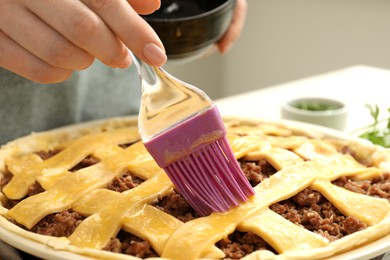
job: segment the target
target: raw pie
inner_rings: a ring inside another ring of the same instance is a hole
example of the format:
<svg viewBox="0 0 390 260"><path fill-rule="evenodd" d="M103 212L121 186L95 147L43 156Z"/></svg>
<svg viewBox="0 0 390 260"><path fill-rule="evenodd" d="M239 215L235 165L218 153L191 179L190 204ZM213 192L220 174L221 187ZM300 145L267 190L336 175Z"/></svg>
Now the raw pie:
<svg viewBox="0 0 390 260"><path fill-rule="evenodd" d="M96 258L115 259L126 259L156 257L172 259L196 259L200 258L217 259L321 259L355 249L390 234L390 179L390 151L361 141L348 138L334 138L315 131L305 131L299 127L277 123L225 119L228 130L228 138L245 174L255 188L256 194L246 203L225 213L214 213L201 219L176 191L168 178L146 151L139 139L135 119L120 118L106 121L83 124L32 135L18 139L2 147L0 154L0 226L19 236L43 243L55 249Z"/></svg>

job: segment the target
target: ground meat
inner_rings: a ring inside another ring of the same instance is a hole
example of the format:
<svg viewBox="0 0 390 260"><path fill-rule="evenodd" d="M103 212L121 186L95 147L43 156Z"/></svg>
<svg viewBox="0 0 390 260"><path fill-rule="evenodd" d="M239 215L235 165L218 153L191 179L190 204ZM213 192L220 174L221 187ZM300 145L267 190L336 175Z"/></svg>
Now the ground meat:
<svg viewBox="0 0 390 260"><path fill-rule="evenodd" d="M0 182L0 190L2 190L9 182L11 180L13 175L11 173L7 173L2 176L4 177L1 177Z"/></svg>
<svg viewBox="0 0 390 260"><path fill-rule="evenodd" d="M58 237L64 236L67 237L71 235L84 218L84 217L77 213L72 211L65 210L58 213L48 215L40 221L33 227L31 231L40 234Z"/></svg>
<svg viewBox="0 0 390 260"><path fill-rule="evenodd" d="M99 159L96 158L91 156L88 156L85 158L75 166L71 169L69 170L72 172L77 171L77 170L91 166L99 162Z"/></svg>
<svg viewBox="0 0 390 260"><path fill-rule="evenodd" d="M239 259L257 250L264 249L270 250L275 252L264 240L255 234L248 232L243 232L235 231L227 237L223 239L216 243L216 246L224 252L226 256L224 259Z"/></svg>
<svg viewBox="0 0 390 260"><path fill-rule="evenodd" d="M37 182L36 182L28 188L28 196L32 196L40 193L44 191L44 190L41 185Z"/></svg>
<svg viewBox="0 0 390 260"><path fill-rule="evenodd" d="M364 229L368 227L363 223L357 219L353 217L346 217L346 218L342 223L341 228L341 232L342 232L346 235L352 234L353 233Z"/></svg>
<svg viewBox="0 0 390 260"><path fill-rule="evenodd" d="M154 251L149 242L142 239L136 236L131 234L124 231L120 231L116 238L111 238L110 242L103 250L135 256L141 258L158 257L158 254Z"/></svg>
<svg viewBox="0 0 390 260"><path fill-rule="evenodd" d="M126 173L120 177L118 177L114 178L112 182L107 186L107 190L108 189L119 192L123 192L127 190L129 190L141 184L144 180L141 179L135 176L128 172Z"/></svg>
<svg viewBox="0 0 390 260"><path fill-rule="evenodd" d="M390 202L390 173L385 173L382 177L373 179L373 180L354 181L347 177L342 177L333 182L333 184L337 185L344 188L354 192L363 194L375 197L388 199Z"/></svg>
<svg viewBox="0 0 390 260"><path fill-rule="evenodd" d="M254 162L252 162L241 160L239 162L244 173L246 177L250 183L253 187L259 184L259 183L273 174L277 172L276 171L273 166L272 166L264 159Z"/></svg>
<svg viewBox="0 0 390 260"><path fill-rule="evenodd" d="M122 144L119 144L118 146L124 149L128 148L130 146L135 143L139 141L140 140L137 140L134 142Z"/></svg>
<svg viewBox="0 0 390 260"><path fill-rule="evenodd" d="M59 150L51 150L47 151L39 151L35 153L43 160L49 159L51 157L55 155L61 151Z"/></svg>
<svg viewBox="0 0 390 260"><path fill-rule="evenodd" d="M322 197L322 195L321 194L317 192L313 192L313 191L309 189L306 189L296 195L292 198L294 202L301 206L310 206L314 204L318 204L320 201Z"/></svg>
<svg viewBox="0 0 390 260"><path fill-rule="evenodd" d="M323 196L318 192L310 189L306 189L287 200L276 203L270 206L272 210L281 215L290 221L311 231L319 234L325 237L331 241L334 241L354 232L367 228L366 224L362 222L354 217L346 217Z"/></svg>
<svg viewBox="0 0 390 260"><path fill-rule="evenodd" d="M199 216L195 211L188 203L181 194L179 194L176 190L168 195L158 200L157 203L154 203L153 206L173 216L183 222L187 222L191 220L199 217Z"/></svg>
<svg viewBox="0 0 390 260"><path fill-rule="evenodd" d="M14 200L8 199L5 204L4 207L8 209L11 209L12 208L20 202L22 200Z"/></svg>

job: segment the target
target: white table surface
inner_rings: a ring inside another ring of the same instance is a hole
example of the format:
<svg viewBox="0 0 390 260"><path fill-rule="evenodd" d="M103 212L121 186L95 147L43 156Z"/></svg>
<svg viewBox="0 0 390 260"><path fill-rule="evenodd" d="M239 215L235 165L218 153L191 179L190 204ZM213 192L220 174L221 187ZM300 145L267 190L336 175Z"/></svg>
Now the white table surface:
<svg viewBox="0 0 390 260"><path fill-rule="evenodd" d="M390 70L367 66L359 65L343 69L306 78L249 92L244 93L216 100L215 103L218 107L222 115L237 116L245 114L266 120L276 120L281 119L281 105L291 99L310 96L334 98L344 102L349 110L347 123L344 131L348 133L372 123L373 120L364 104L377 104L380 108L380 118L384 118L389 116L387 110L390 106Z"/></svg>

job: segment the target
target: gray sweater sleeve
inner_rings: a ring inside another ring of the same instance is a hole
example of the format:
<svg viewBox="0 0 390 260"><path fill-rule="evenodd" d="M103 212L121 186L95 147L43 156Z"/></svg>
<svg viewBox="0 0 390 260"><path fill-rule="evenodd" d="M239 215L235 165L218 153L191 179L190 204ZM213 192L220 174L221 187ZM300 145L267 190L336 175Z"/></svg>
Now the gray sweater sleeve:
<svg viewBox="0 0 390 260"><path fill-rule="evenodd" d="M42 131L65 125L92 120L112 117L133 115L138 113L140 97L140 86L139 79L134 66L128 69L112 69L97 61L87 70L73 73L72 77L64 82L56 84L40 84L32 82L0 67L0 145L16 138L33 132Z"/></svg>

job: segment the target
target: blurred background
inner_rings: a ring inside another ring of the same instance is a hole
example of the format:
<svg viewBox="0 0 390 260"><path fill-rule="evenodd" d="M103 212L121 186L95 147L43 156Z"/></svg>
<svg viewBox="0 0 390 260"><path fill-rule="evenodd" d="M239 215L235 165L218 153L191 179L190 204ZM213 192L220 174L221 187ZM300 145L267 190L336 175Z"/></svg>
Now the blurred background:
<svg viewBox="0 0 390 260"><path fill-rule="evenodd" d="M390 69L390 0L385 0L248 0L248 12L245 27L240 38L228 54L222 56L216 53L195 60L181 61L169 61L164 68L173 75L202 89L213 99L221 98L243 92L275 85L286 82L355 65L366 65Z"/></svg>

